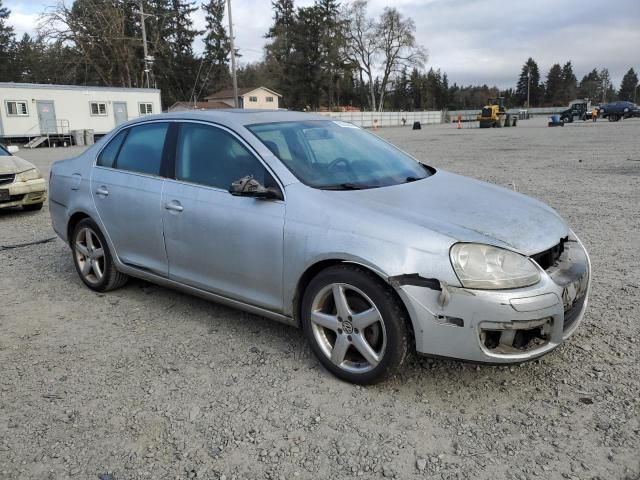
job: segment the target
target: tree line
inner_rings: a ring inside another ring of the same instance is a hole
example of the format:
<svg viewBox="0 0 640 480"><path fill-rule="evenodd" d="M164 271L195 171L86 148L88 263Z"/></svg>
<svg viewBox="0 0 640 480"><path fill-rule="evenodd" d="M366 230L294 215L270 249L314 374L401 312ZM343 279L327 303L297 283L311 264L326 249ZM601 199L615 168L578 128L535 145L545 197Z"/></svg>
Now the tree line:
<svg viewBox="0 0 640 480"><path fill-rule="evenodd" d="M637 97L638 76L632 67L626 72L618 90L613 86L608 68L594 69L584 75L579 83L573 69L572 61L568 61L562 66L558 63L554 64L547 73L544 82L541 76L537 63L530 57L522 67L521 72L514 95L515 105L526 105L528 100L531 106L551 106L564 105L576 98L588 98L594 103L605 103L617 100L636 101Z"/></svg>
<svg viewBox="0 0 640 480"><path fill-rule="evenodd" d="M356 0L341 3L337 0L316 0L311 6L297 7L293 0L272 0L273 22L265 36L264 57L259 61L242 65L238 70L238 85L247 87L263 85L282 93L284 107L301 110L334 109L352 107L375 111L402 110L476 109L487 103L489 97L503 96L509 107L532 106L563 105L575 98L589 98L595 102L636 99L638 78L633 68L626 73L618 90L613 86L607 68L594 69L578 81L571 62L553 65L543 79L536 62L530 57L524 64L515 88L503 90L487 85L460 85L450 82L446 72L432 68L425 70L429 52L416 41L416 26L412 19L404 16L395 7L386 7L377 18L368 14L368 0ZM25 35L17 40L10 24L10 11L0 2L0 81L136 87L150 86L160 88L165 109L176 101L200 101L208 94L231 86L229 66L230 41L225 22L226 0L208 0L198 7L194 0L144 0L144 17L138 0L76 0L68 6L62 1L42 12L35 36ZM205 30L195 29L192 16L199 7L205 12ZM146 29L148 56L144 62L142 34L143 17ZM197 38L203 38L204 48L200 54L193 49Z"/></svg>

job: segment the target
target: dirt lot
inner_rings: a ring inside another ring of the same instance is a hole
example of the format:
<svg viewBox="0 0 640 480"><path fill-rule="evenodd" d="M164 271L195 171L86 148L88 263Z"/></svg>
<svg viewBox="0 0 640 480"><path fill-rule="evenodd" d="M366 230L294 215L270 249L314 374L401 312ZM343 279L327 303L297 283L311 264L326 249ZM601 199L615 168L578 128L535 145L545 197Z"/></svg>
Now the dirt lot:
<svg viewBox="0 0 640 480"><path fill-rule="evenodd" d="M84 288L75 272L67 246L61 240L0 251L0 479L241 479L318 478L541 479L639 479L640 467L640 120L575 124L549 129L542 118L501 130L456 129L449 125L381 130L380 134L431 165L511 187L546 201L568 220L590 251L594 270L591 304L581 328L567 344L539 361L514 367L491 367L413 357L401 377L375 387L363 388L339 382L319 366L298 330L139 281L104 296ZM0 246L16 244L53 237L46 208L37 213L0 212ZM69 148L20 152L47 172L51 161L73 154Z"/></svg>

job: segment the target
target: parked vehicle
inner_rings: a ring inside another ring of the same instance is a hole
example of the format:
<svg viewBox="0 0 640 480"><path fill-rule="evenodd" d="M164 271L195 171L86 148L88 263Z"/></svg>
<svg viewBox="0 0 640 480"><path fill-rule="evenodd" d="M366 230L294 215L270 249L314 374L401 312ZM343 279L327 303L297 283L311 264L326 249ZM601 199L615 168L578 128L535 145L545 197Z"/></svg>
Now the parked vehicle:
<svg viewBox="0 0 640 480"><path fill-rule="evenodd" d="M40 210L46 198L47 193L45 180L35 166L29 162L13 154L19 151L17 146L11 146L5 147L0 144L0 209L12 207L21 207L25 210Z"/></svg>
<svg viewBox="0 0 640 480"><path fill-rule="evenodd" d="M618 121L622 119L634 117L640 117L640 107L631 102L625 101L618 101L601 105L599 108L599 113L602 118L606 118L610 121Z"/></svg>
<svg viewBox="0 0 640 480"><path fill-rule="evenodd" d="M560 118L563 123L571 123L576 119L584 121L591 118L591 104L589 100L585 99L578 99L570 102L567 109L560 113Z"/></svg>
<svg viewBox="0 0 640 480"><path fill-rule="evenodd" d="M150 116L124 124L76 158L53 164L49 201L54 231L70 245L75 266L82 281L92 290L107 291L123 285L129 275L171 287L302 328L315 354L326 368L342 379L359 383L374 383L399 370L413 344L418 353L491 363L514 363L536 358L554 349L575 332L586 309L590 280L590 258L575 234L553 209L538 201L510 190L426 166L371 133L347 123L299 112L249 111L196 111Z"/></svg>

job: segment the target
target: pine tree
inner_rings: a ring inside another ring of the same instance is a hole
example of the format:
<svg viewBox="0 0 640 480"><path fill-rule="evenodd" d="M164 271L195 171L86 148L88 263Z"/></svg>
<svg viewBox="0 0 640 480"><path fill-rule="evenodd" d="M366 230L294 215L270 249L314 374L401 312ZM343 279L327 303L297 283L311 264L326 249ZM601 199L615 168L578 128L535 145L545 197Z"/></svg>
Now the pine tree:
<svg viewBox="0 0 640 480"><path fill-rule="evenodd" d="M548 105L555 106L562 104L562 90L563 86L562 67L556 63L551 68L548 73L545 88L545 100Z"/></svg>
<svg viewBox="0 0 640 480"><path fill-rule="evenodd" d="M335 105L340 76L344 68L344 59L345 25L340 16L339 3L335 0L316 0L315 6L318 17L317 20L320 24L320 37L319 42L321 50L320 68L322 69L322 88L325 94L327 104L330 109Z"/></svg>
<svg viewBox="0 0 640 480"><path fill-rule="evenodd" d="M602 103L606 103L614 100L615 92L611 84L610 76L609 72L607 68L602 68L599 73L601 81L601 84L599 94L601 98Z"/></svg>
<svg viewBox="0 0 640 480"><path fill-rule="evenodd" d="M594 102L599 102L600 98L599 93L601 93L601 88L602 82L598 72L595 68L583 77L579 85L578 90L578 96L581 98L587 98Z"/></svg>
<svg viewBox="0 0 640 480"><path fill-rule="evenodd" d="M15 40L13 27L8 25L7 21L10 15L10 10L2 6L2 0L0 0L0 81L8 81L14 79L13 65L14 57L14 46Z"/></svg>
<svg viewBox="0 0 640 480"><path fill-rule="evenodd" d="M206 31L204 41L203 65L207 69L200 91L209 92L210 90L215 91L222 89L228 81L229 77L228 61L231 49L230 44L230 39L224 25L224 21L226 0L211 0L201 8L205 11Z"/></svg>
<svg viewBox="0 0 640 480"><path fill-rule="evenodd" d="M540 85L540 76L537 63L530 57L523 66L516 90L516 97L521 105L526 105L528 96L529 95L530 106L534 106L539 105L542 99L544 91L544 85Z"/></svg>
<svg viewBox="0 0 640 480"><path fill-rule="evenodd" d="M294 6L293 0L272 0L272 6L274 13L274 22L265 36L266 38L272 40L265 46L265 61L267 68L271 75L279 90L283 95L284 105L291 105L293 84L291 76L293 43L293 35L297 18Z"/></svg>
<svg viewBox="0 0 640 480"><path fill-rule="evenodd" d="M638 84L638 76L632 67L630 68L624 76L621 83L620 89L618 94L619 100L630 101L636 102L638 98L637 94Z"/></svg>
<svg viewBox="0 0 640 480"><path fill-rule="evenodd" d="M573 71L572 62L568 61L562 68L562 80L561 99L563 104L567 104L576 97L577 87L577 79Z"/></svg>

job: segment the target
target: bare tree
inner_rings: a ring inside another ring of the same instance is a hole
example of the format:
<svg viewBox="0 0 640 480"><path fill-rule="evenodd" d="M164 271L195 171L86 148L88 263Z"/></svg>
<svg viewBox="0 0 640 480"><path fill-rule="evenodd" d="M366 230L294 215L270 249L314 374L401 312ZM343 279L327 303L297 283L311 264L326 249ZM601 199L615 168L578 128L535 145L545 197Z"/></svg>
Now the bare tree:
<svg viewBox="0 0 640 480"><path fill-rule="evenodd" d="M379 112L383 110L386 88L394 76L400 73L403 67L423 67L427 59L427 53L423 46L417 45L415 38L415 24L411 18L403 18L397 9L387 7L382 14L376 29L375 37L379 43L379 47L383 58L382 75L378 105Z"/></svg>
<svg viewBox="0 0 640 480"><path fill-rule="evenodd" d="M369 104L372 111L376 111L376 100L374 86L374 66L375 59L380 50L380 45L376 37L378 27L372 18L367 17L367 12L368 0L355 0L352 4L345 9L344 14L347 25L346 34L346 53L349 60L358 67L361 83L364 84L363 75L366 75L369 85Z"/></svg>
<svg viewBox="0 0 640 480"><path fill-rule="evenodd" d="M143 72L135 57L135 49L138 40L131 37L130 25L128 25L127 10L124 3L118 0L78 0L68 7L64 0L59 0L56 5L47 9L42 15L38 26L38 30L43 39L75 46L80 55L78 62L92 67L102 84L108 85L130 87L140 84L141 79L135 79Z"/></svg>

